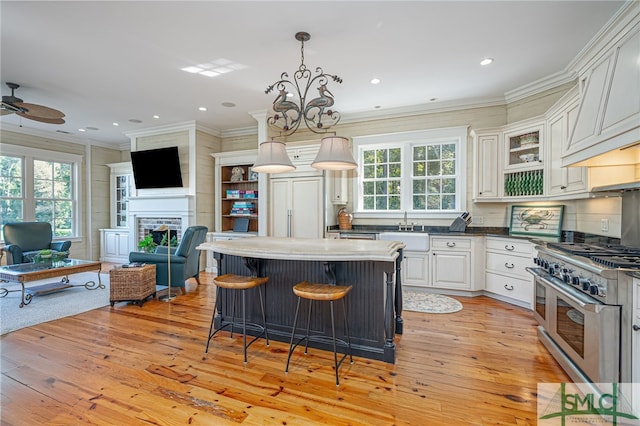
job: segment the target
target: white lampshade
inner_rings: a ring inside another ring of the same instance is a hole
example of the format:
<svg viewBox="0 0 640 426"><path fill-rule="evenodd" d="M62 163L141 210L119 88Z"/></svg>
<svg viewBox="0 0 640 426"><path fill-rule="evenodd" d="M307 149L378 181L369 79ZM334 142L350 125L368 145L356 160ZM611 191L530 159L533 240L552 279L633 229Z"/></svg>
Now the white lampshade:
<svg viewBox="0 0 640 426"><path fill-rule="evenodd" d="M292 163L286 151L286 147L285 143L277 141L268 141L260 144L259 147L257 160L252 167L252 171L263 173L277 173L290 172L296 169Z"/></svg>
<svg viewBox="0 0 640 426"><path fill-rule="evenodd" d="M319 151L314 161L311 166L317 169L330 170L349 170L357 168L357 164L351 152L348 139L340 136L330 136L322 139Z"/></svg>

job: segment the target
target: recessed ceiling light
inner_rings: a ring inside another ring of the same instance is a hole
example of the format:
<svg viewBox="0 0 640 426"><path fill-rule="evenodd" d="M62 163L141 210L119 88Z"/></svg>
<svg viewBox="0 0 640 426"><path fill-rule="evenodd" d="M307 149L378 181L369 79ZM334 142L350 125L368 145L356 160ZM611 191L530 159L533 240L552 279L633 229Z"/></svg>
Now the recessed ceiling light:
<svg viewBox="0 0 640 426"><path fill-rule="evenodd" d="M235 107L236 105L235 103L231 102L223 102L221 105L224 107L231 108Z"/></svg>
<svg viewBox="0 0 640 426"><path fill-rule="evenodd" d="M198 107L199 111L207 111L207 108L205 107L199 107L199 109Z"/></svg>
<svg viewBox="0 0 640 426"><path fill-rule="evenodd" d="M193 66L189 67L182 68L182 70L191 73L198 73L204 70L201 70L203 69Z"/></svg>
<svg viewBox="0 0 640 426"><path fill-rule="evenodd" d="M485 66L490 64L495 60L492 58L484 58L480 63L480 65Z"/></svg>
<svg viewBox="0 0 640 426"><path fill-rule="evenodd" d="M143 122L142 121L138 119L129 119L128 121L132 123L138 124Z"/></svg>
<svg viewBox="0 0 640 426"><path fill-rule="evenodd" d="M81 128L77 130L81 132L86 132L86 129L82 128Z"/></svg>
<svg viewBox="0 0 640 426"><path fill-rule="evenodd" d="M380 84L381 80L377 78L374 78L370 80L370 83L374 85Z"/></svg>
<svg viewBox="0 0 640 426"><path fill-rule="evenodd" d="M111 123L114 125L112 126L119 126L119 123L115 122Z"/></svg>
<svg viewBox="0 0 640 426"><path fill-rule="evenodd" d="M160 118L159 115L153 115L154 120L155 119L159 119Z"/></svg>

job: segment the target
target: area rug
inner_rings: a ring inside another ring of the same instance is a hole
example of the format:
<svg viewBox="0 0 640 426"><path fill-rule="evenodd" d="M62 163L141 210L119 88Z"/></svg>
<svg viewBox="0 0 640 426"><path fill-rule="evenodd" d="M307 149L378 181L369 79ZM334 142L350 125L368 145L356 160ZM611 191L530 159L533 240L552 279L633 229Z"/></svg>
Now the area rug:
<svg viewBox="0 0 640 426"><path fill-rule="evenodd" d="M430 313L452 313L460 311L463 307L461 303L450 297L439 294L436 294L424 292L410 291L405 290L403 293L403 310L410 311Z"/></svg>
<svg viewBox="0 0 640 426"><path fill-rule="evenodd" d="M100 273L101 283L106 287L102 289L88 290L84 286L68 288L61 291L41 296L34 296L29 304L20 309L21 291L10 292L4 297L0 298L0 335L26 327L61 318L74 315L94 309L109 305L109 273ZM97 272L86 272L77 274L69 275L71 285L83 284L89 281L97 282ZM38 285L55 282L62 278L53 278L45 280L27 283L26 288ZM0 287L5 287L9 290L20 290L20 286L12 283L0 283Z"/></svg>

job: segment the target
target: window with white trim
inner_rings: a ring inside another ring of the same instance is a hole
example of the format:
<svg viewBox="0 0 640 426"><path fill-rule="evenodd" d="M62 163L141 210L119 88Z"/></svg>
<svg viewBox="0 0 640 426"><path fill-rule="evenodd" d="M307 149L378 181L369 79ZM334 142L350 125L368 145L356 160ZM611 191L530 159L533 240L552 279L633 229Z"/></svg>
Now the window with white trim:
<svg viewBox="0 0 640 426"><path fill-rule="evenodd" d="M392 216L406 212L435 217L463 211L466 204L466 180L464 174L466 159L467 127L440 129L353 138L359 166L354 197L356 201L355 212L366 216L385 215Z"/></svg>
<svg viewBox="0 0 640 426"><path fill-rule="evenodd" d="M52 226L54 238L79 237L79 226L78 197L79 192L77 175L82 156L22 147L3 145L2 155L0 155L0 213L2 223L28 221L49 222Z"/></svg>

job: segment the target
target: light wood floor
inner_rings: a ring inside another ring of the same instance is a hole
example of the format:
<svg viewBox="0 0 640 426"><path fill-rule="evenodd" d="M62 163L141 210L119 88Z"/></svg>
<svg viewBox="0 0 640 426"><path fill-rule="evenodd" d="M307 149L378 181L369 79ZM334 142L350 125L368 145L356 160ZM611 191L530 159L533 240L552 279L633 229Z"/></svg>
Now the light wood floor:
<svg viewBox="0 0 640 426"><path fill-rule="evenodd" d="M13 332L1 337L1 424L6 425L136 425L256 425L260 424L299 425L321 424L344 425L536 425L536 383L570 381L536 337L534 320L530 311L484 297L460 298L464 310L454 314L404 313L405 334L397 337L398 354L396 365L359 358L351 365L346 363L340 368L341 387L335 388L332 353L310 349L310 355L294 354L289 374L284 373L288 344L273 341L268 349L260 339L250 348L248 365L242 363L241 337L222 332L213 340L208 356L204 352L215 292L209 274L202 275L202 286L189 285L189 291L170 303L153 300L140 307L123 303Z"/></svg>

